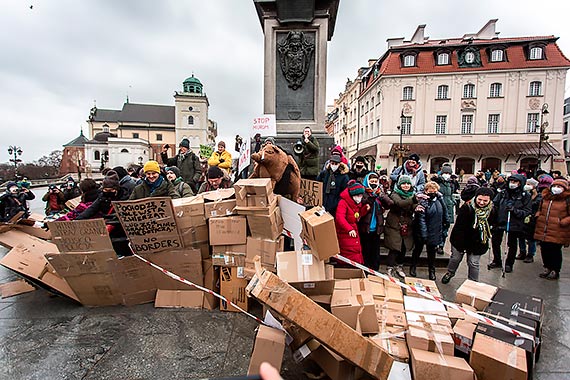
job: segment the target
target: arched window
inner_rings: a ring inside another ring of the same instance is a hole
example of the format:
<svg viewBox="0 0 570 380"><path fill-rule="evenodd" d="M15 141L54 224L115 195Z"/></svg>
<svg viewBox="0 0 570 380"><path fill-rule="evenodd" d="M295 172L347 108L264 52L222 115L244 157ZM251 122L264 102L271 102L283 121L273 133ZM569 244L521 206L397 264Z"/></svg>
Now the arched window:
<svg viewBox="0 0 570 380"><path fill-rule="evenodd" d="M404 56L403 62L403 66L406 67L411 67L415 66L415 60L416 56L413 54L408 54Z"/></svg>
<svg viewBox="0 0 570 380"><path fill-rule="evenodd" d="M490 86L490 90L489 97L501 97L502 91L502 84L500 83L492 83Z"/></svg>
<svg viewBox="0 0 570 380"><path fill-rule="evenodd" d="M100 160L100 153L97 149L95 152L94 150L94 160L96 160L96 161Z"/></svg>
<svg viewBox="0 0 570 380"><path fill-rule="evenodd" d="M450 86L444 85L439 85L437 89L437 99L449 99L448 95L449 87Z"/></svg>
<svg viewBox="0 0 570 380"><path fill-rule="evenodd" d="M413 87L409 86L407 86L403 88L402 100L413 100Z"/></svg>
<svg viewBox="0 0 570 380"><path fill-rule="evenodd" d="M470 83L466 84L465 83L463 90L463 98L474 98L475 96L475 85Z"/></svg>
<svg viewBox="0 0 570 380"><path fill-rule="evenodd" d="M493 49L491 53L491 62L500 62L504 60L504 53L502 49Z"/></svg>
<svg viewBox="0 0 570 380"><path fill-rule="evenodd" d="M124 153L129 153L128 149L124 148L119 152Z"/></svg>
<svg viewBox="0 0 570 380"><path fill-rule="evenodd" d="M439 53L437 57L437 64L440 65L448 65L449 63L449 54L447 53Z"/></svg>
<svg viewBox="0 0 570 380"><path fill-rule="evenodd" d="M192 116L188 116L188 125L193 125L194 123L194 117Z"/></svg>
<svg viewBox="0 0 570 380"><path fill-rule="evenodd" d="M102 126L103 132L108 133L109 133L109 125L107 124L105 124Z"/></svg>
<svg viewBox="0 0 570 380"><path fill-rule="evenodd" d="M531 83L530 81L529 92L529 96L540 96L542 92L542 82L538 81L532 81Z"/></svg>
<svg viewBox="0 0 570 380"><path fill-rule="evenodd" d="M538 60L543 59L543 51L542 47L532 47L530 50L529 55L529 59L532 60Z"/></svg>

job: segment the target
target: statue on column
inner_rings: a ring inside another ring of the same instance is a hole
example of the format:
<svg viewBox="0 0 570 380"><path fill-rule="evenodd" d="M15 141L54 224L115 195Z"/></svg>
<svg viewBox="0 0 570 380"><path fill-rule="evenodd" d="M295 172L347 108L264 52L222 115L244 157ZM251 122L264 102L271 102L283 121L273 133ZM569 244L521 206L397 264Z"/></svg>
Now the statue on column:
<svg viewBox="0 0 570 380"><path fill-rule="evenodd" d="M302 86L302 83L305 79L308 72L314 47L314 43L307 40L303 32L297 31L290 31L282 42L278 44L278 49L282 73L287 81L290 88L296 90Z"/></svg>

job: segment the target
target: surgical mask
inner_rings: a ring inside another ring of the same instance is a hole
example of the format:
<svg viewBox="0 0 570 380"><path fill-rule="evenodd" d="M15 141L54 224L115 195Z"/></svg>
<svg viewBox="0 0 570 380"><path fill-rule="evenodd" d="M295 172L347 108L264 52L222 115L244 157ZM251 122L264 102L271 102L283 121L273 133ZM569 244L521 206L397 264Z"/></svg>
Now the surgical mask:
<svg viewBox="0 0 570 380"><path fill-rule="evenodd" d="M369 187L374 190L378 188L378 184L369 184Z"/></svg>
<svg viewBox="0 0 570 380"><path fill-rule="evenodd" d="M509 184L509 188L511 189L515 189L519 186L518 183L516 183L510 182Z"/></svg>
<svg viewBox="0 0 570 380"><path fill-rule="evenodd" d="M451 175L446 173L447 174L442 174L442 178L447 181L448 180L450 179Z"/></svg>
<svg viewBox="0 0 570 380"><path fill-rule="evenodd" d="M553 186L552 188L551 186L551 191L553 195L557 195L562 193L565 190L561 187L557 186Z"/></svg>
<svg viewBox="0 0 570 380"><path fill-rule="evenodd" d="M340 165L338 164L331 164L330 167L332 171L337 171Z"/></svg>
<svg viewBox="0 0 570 380"><path fill-rule="evenodd" d="M530 192L533 188L531 185L526 185L523 187L524 191Z"/></svg>
<svg viewBox="0 0 570 380"><path fill-rule="evenodd" d="M361 195L357 196L354 196L352 197L356 204L362 203L361 202L363 198L363 196Z"/></svg>

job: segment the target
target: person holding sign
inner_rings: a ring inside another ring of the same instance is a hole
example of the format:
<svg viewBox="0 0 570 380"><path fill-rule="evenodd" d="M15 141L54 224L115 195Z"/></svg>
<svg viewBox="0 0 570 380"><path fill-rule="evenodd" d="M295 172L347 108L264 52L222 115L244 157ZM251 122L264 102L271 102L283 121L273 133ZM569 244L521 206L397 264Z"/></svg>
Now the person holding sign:
<svg viewBox="0 0 570 380"><path fill-rule="evenodd" d="M213 153L208 160L208 165L211 167L216 166L226 171L229 176L231 173L232 161L232 157L230 153L226 149L226 145L224 141L220 141L218 144L218 150Z"/></svg>
<svg viewBox="0 0 570 380"><path fill-rule="evenodd" d="M316 138L312 134L311 127L305 127L302 140L301 140L294 145L294 153L300 157L299 165L302 178L306 179L315 180L319 172L319 144Z"/></svg>
<svg viewBox="0 0 570 380"><path fill-rule="evenodd" d="M163 197L167 196L173 198L180 198L173 185L160 174L160 168L158 162L154 161L149 161L144 165L143 169L145 177L141 183L135 187L129 199L134 200L151 197Z"/></svg>
<svg viewBox="0 0 570 380"><path fill-rule="evenodd" d="M197 155L190 150L190 143L188 139L184 138L179 145L179 152L174 158L168 158L168 153L169 145L167 144L163 146L161 157L163 164L170 167L175 166L180 170L180 175L184 181L191 187L194 192L196 192L202 173L201 168L200 161Z"/></svg>

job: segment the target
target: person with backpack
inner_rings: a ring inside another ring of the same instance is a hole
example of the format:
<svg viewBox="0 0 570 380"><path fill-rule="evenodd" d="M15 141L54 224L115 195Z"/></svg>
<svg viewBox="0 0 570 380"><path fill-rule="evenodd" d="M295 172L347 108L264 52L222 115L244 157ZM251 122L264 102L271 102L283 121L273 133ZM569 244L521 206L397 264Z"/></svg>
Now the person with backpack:
<svg viewBox="0 0 570 380"><path fill-rule="evenodd" d="M180 170L174 166L166 167L165 170L166 174L166 178L171 182L174 187L180 198L190 197L195 195L191 188L188 184L183 181L180 175Z"/></svg>
<svg viewBox="0 0 570 380"><path fill-rule="evenodd" d="M184 181L191 187L194 192L196 192L198 188L200 179L202 175L202 170L200 160L190 149L190 143L188 139L184 138L181 141L179 145L179 152L174 158L168 158L168 153L169 145L167 144L163 146L161 157L163 164L169 167L176 166L180 171L180 175Z"/></svg>
<svg viewBox="0 0 570 380"><path fill-rule="evenodd" d="M422 164L419 155L413 152L408 158L403 165L395 168L391 173L390 178L393 184L397 184L400 175L406 175L410 177L411 183L414 189L414 191L419 193L423 191L424 185L425 187L426 178L424 174Z"/></svg>

